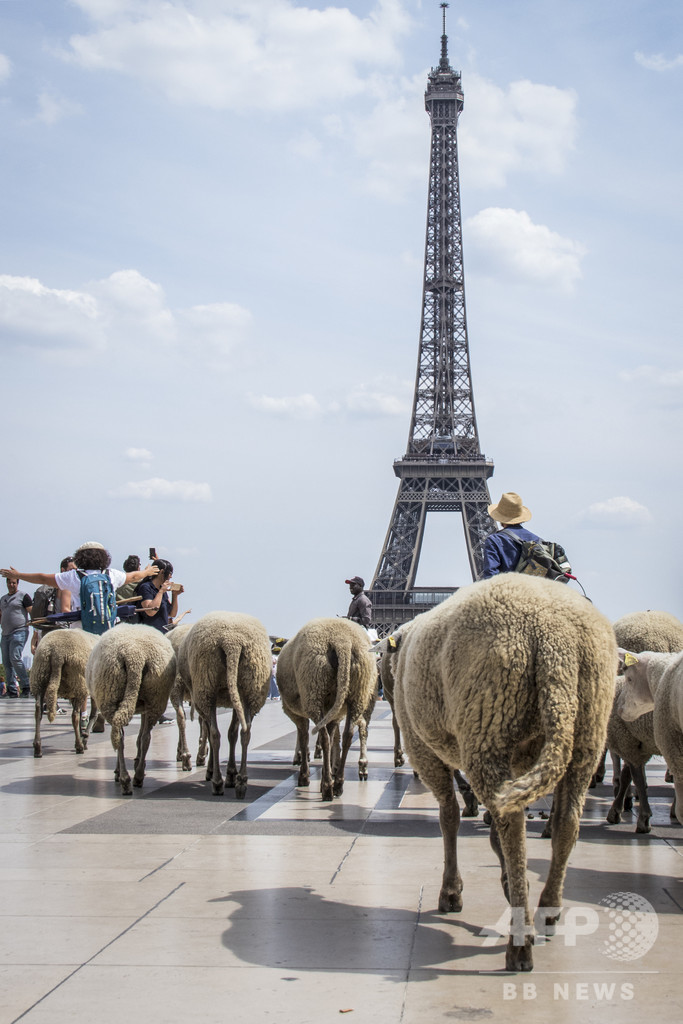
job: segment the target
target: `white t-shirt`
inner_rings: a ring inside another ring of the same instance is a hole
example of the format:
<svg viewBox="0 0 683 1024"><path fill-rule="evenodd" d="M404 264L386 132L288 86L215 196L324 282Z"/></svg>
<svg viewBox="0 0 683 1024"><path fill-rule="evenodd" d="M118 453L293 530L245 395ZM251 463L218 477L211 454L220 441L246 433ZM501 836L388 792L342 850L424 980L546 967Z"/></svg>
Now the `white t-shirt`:
<svg viewBox="0 0 683 1024"><path fill-rule="evenodd" d="M79 603L78 607L80 607L80 592L81 580L78 574L78 570L75 569L55 574L56 585L59 589L66 590L79 599ZM110 568L104 571L109 574L113 587L115 591L125 584L127 574L121 570ZM87 575L97 573L102 570L81 570ZM72 610L78 610L74 606L72 601Z"/></svg>

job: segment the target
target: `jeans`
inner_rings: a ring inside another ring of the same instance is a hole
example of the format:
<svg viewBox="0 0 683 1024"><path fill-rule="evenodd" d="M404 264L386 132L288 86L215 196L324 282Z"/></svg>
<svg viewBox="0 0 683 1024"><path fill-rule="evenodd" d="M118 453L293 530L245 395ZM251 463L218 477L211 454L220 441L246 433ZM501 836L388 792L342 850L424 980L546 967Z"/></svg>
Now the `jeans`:
<svg viewBox="0 0 683 1024"><path fill-rule="evenodd" d="M22 653L28 638L29 631L27 627L15 631L7 635L2 635L1 641L2 663L5 670L7 693L17 693L17 681L22 691L29 691L29 678L27 670L22 660Z"/></svg>

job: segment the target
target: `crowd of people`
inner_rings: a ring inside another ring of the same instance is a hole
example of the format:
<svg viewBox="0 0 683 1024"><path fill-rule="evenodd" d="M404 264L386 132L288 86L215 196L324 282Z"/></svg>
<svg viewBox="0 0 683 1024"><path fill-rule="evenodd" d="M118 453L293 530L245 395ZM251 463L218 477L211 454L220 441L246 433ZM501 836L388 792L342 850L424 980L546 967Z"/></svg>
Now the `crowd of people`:
<svg viewBox="0 0 683 1024"><path fill-rule="evenodd" d="M25 572L10 568L0 570L0 574L6 579L7 593L0 598L0 627L2 635L2 661L5 679L0 684L0 698L30 697L29 674L23 655L30 629L35 620L30 650L33 655L44 632L56 628L85 628L97 632L102 631L89 624L92 618L83 614L83 601L87 599L91 610L100 611L106 629L116 621L145 624L166 633L177 625L190 608L178 615L178 601L185 588L173 581L173 565L167 560L155 557L143 570L139 556L131 555L126 559L121 570L111 567L111 555L100 542L87 541L72 555L61 560L59 572ZM33 597L18 587L20 581L38 586Z"/></svg>

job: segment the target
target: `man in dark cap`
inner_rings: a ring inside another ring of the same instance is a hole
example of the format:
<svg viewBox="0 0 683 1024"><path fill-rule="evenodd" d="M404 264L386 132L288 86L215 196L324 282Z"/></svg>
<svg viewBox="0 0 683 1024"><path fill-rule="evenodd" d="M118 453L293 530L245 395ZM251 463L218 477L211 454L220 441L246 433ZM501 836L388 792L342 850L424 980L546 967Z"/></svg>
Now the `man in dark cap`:
<svg viewBox="0 0 683 1024"><path fill-rule="evenodd" d="M348 585L353 598L348 609L347 618L351 620L359 623L367 629L371 625L372 611L372 605L370 600L364 592L364 581L360 576L355 576L344 581Z"/></svg>

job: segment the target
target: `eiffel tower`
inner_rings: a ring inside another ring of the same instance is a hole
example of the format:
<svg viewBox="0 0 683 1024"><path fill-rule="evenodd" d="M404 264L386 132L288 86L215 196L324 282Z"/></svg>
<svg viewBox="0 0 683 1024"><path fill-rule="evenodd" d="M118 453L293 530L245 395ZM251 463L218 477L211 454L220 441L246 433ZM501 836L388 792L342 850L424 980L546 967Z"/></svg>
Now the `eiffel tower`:
<svg viewBox="0 0 683 1024"><path fill-rule="evenodd" d="M486 510L491 501L487 483L495 467L481 452L475 416L466 319L457 138L457 124L464 102L460 73L451 68L447 54L446 3L441 3L443 23L440 63L429 74L424 103L431 122L431 146L421 328L414 400L407 450L402 459L394 460L394 472L401 481L382 553L368 593L373 603L373 624L383 637L403 623L438 604L458 588L415 588L415 584L427 512L456 512L461 514L472 579L477 579L483 567L483 542L495 527Z"/></svg>

